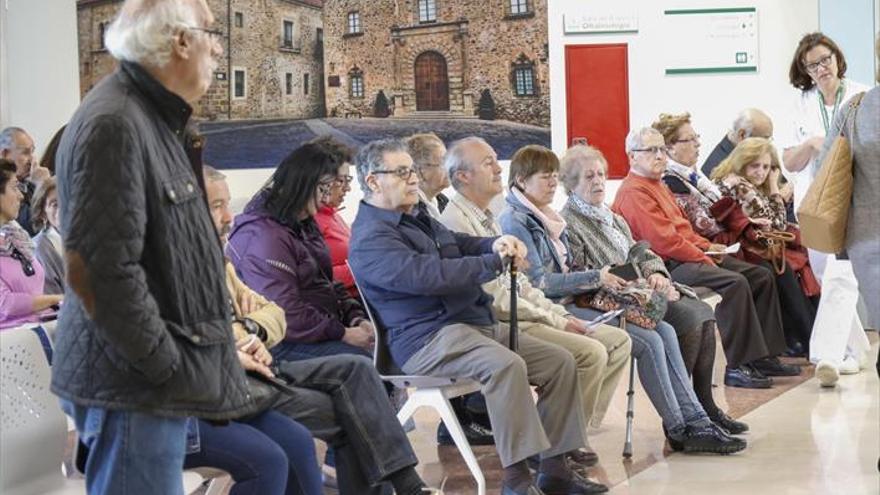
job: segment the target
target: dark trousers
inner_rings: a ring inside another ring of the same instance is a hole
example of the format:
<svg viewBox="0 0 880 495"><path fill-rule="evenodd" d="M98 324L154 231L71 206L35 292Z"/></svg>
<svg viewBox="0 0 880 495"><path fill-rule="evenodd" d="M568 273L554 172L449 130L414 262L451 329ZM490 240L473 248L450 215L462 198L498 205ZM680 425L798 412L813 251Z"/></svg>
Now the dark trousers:
<svg viewBox="0 0 880 495"><path fill-rule="evenodd" d="M338 355L292 362L282 361L278 365L281 376L295 388L295 394L283 392L274 408L306 426L314 436L325 441L334 448L338 483L341 495L382 494L382 482L387 481L389 476L405 468L415 466L418 461L389 401L384 385L369 359L352 355Z"/></svg>
<svg viewBox="0 0 880 495"><path fill-rule="evenodd" d="M726 255L718 267L700 263L671 263L670 270L673 280L689 285L706 287L720 294L723 299L716 308L716 315L723 346L729 367L736 367L760 358L780 355L786 348L779 300L773 273L765 267L748 263Z"/></svg>
<svg viewBox="0 0 880 495"><path fill-rule="evenodd" d="M233 421L224 426L214 425L203 420L198 420L199 440L199 451L186 455L183 468L210 467L228 472L235 482L229 495L319 495L323 493L320 471L317 465L313 439L307 428L280 413L269 410L245 421Z"/></svg>
<svg viewBox="0 0 880 495"><path fill-rule="evenodd" d="M371 353L363 348L351 345L339 340L332 340L314 343L302 343L286 341L282 341L272 348L271 352L276 360L283 361L295 361L309 358L330 356L344 354L353 354L367 357L371 357Z"/></svg>
<svg viewBox="0 0 880 495"><path fill-rule="evenodd" d="M804 294L796 275L786 262L784 273L776 275L777 290L782 312L783 325L786 341L789 346L796 343L801 343L808 356L811 332L817 314L818 298L809 298Z"/></svg>

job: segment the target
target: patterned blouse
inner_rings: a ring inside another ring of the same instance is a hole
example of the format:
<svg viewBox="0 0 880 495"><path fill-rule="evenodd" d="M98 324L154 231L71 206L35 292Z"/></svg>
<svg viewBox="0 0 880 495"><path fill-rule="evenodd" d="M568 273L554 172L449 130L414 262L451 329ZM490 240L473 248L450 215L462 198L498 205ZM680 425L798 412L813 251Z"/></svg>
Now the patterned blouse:
<svg viewBox="0 0 880 495"><path fill-rule="evenodd" d="M741 178L738 184L732 187L727 186L720 180L716 181L723 195L732 197L739 203L746 215L752 218L770 219L774 230L786 230L788 225L786 217L786 207L782 196L778 193L768 196L745 178Z"/></svg>

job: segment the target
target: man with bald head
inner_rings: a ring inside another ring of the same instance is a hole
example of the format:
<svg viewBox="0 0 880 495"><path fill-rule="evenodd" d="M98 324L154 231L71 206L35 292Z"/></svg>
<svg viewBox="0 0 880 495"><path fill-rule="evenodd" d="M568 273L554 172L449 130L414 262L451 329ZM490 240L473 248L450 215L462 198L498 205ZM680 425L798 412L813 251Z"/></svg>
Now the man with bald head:
<svg viewBox="0 0 880 495"><path fill-rule="evenodd" d="M233 341L222 251L203 193L202 168L186 127L194 104L208 90L220 54L222 34L213 28L214 18L204 0L127 0L107 31L105 45L120 65L88 93L65 129L56 158L63 248L69 288L59 319L52 373L52 391L60 397L63 409L74 420L80 439L90 452L85 467L87 490L93 494L182 494L182 469L185 450L187 416L219 421L244 417L257 410Z"/></svg>
<svg viewBox="0 0 880 495"><path fill-rule="evenodd" d="M769 116L761 110L754 108L749 108L740 112L733 123L732 127L716 146L703 164L702 171L707 177L711 176L712 170L730 154L738 143L749 137L759 137L772 139L773 133L773 123Z"/></svg>

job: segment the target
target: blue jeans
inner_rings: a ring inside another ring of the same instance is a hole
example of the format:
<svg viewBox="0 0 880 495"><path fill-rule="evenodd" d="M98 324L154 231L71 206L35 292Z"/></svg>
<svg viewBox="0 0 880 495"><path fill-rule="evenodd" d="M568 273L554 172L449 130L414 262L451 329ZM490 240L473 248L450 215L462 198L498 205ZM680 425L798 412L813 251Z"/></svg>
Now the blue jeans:
<svg viewBox="0 0 880 495"><path fill-rule="evenodd" d="M315 449L311 434L304 426L280 413L270 410L247 420L229 422L226 426L217 426L201 420L198 421L199 439L199 450L186 456L183 468L208 467L217 468L229 473L235 482L229 495L322 495L321 473L317 466Z"/></svg>
<svg viewBox="0 0 880 495"><path fill-rule="evenodd" d="M708 416L697 399L684 364L675 332L672 326L662 320L653 331L627 322L626 329L632 340L632 355L636 358L640 381L668 431L672 433L680 433L686 425L708 425ZM602 312L586 308L580 308L570 303L565 308L578 318L589 320L598 316ZM608 322L609 325L619 325L619 318Z"/></svg>
<svg viewBox="0 0 880 495"><path fill-rule="evenodd" d="M74 421L81 441L88 447L89 453L85 468L86 485L88 494L137 495L150 495L154 494L183 495L182 475L186 436L186 418L168 418L137 412L84 407L63 399L60 406Z"/></svg>

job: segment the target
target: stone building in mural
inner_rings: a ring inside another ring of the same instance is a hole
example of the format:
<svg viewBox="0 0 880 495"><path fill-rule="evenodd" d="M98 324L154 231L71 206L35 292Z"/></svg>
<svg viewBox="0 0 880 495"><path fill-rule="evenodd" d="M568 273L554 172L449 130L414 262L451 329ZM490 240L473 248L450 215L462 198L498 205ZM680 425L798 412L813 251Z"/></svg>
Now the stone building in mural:
<svg viewBox="0 0 880 495"><path fill-rule="evenodd" d="M471 116L476 115L481 96L487 89L494 106L496 118L545 126L550 124L549 92L547 0L324 0L324 65L326 76L326 107L330 116L373 115L380 91L387 98L394 116Z"/></svg>
<svg viewBox="0 0 880 495"><path fill-rule="evenodd" d="M214 82L209 91L195 107L195 116L205 119L235 119L310 118L324 116L322 0L206 0L216 19L215 28L223 32L221 42L224 52L220 59ZM77 0L80 66L80 87L83 95L115 68L115 61L104 48L103 33L122 5L122 0Z"/></svg>

